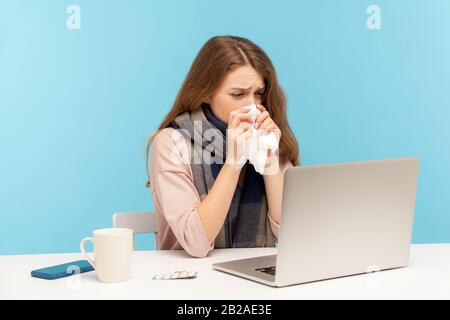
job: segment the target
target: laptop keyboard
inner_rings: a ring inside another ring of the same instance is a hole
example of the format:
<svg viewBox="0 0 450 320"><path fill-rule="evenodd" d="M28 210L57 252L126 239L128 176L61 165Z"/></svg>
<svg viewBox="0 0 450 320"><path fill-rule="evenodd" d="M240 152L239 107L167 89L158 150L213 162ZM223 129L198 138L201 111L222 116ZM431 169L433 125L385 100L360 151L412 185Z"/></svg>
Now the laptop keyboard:
<svg viewBox="0 0 450 320"><path fill-rule="evenodd" d="M268 267L264 267L255 269L255 271L258 271L269 274L270 275L275 276L276 272L276 266L270 266Z"/></svg>

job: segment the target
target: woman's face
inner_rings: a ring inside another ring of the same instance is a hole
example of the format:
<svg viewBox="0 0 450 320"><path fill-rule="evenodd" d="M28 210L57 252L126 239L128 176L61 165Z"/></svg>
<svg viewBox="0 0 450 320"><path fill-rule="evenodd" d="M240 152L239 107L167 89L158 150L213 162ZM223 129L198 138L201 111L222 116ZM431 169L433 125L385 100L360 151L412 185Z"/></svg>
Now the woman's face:
<svg viewBox="0 0 450 320"><path fill-rule="evenodd" d="M239 67L228 74L216 92L206 101L210 104L213 114L223 122L228 123L229 113L241 107L253 104L261 104L265 88L264 87L264 82L262 78L253 67L247 65Z"/></svg>

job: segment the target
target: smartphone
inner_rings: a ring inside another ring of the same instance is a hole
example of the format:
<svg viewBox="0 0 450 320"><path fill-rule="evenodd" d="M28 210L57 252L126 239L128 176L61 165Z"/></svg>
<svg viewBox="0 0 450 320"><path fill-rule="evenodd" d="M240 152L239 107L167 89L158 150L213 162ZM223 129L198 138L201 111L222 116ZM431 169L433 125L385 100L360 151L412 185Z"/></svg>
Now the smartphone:
<svg viewBox="0 0 450 320"><path fill-rule="evenodd" d="M31 276L44 279L51 280L69 276L75 274L87 272L94 270L91 264L86 260L80 260L62 264L48 267L31 271Z"/></svg>

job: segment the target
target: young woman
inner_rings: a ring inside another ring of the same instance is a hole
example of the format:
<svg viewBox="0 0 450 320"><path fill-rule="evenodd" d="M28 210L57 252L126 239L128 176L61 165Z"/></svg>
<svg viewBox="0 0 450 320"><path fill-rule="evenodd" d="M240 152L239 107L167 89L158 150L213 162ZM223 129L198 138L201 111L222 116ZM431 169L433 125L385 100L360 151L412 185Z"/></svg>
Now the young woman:
<svg viewBox="0 0 450 320"><path fill-rule="evenodd" d="M157 241L160 249L183 249L193 257L204 257L214 248L274 246L278 236L282 201L283 173L288 167L299 165L299 147L286 119L286 99L279 85L274 67L262 49L248 39L232 36L216 36L206 42L195 59L170 111L157 130L150 138L147 147L147 166L150 144L152 144L149 181L158 218L159 230ZM256 119L258 130L273 131L280 146L276 153L268 152L267 163L279 160L276 172L260 175L248 161L243 166L239 159L248 138L252 137L252 120L247 109L241 107L256 104L261 113ZM214 129L220 133L213 138L205 133L205 129ZM207 150L216 161L206 161L202 157Z"/></svg>

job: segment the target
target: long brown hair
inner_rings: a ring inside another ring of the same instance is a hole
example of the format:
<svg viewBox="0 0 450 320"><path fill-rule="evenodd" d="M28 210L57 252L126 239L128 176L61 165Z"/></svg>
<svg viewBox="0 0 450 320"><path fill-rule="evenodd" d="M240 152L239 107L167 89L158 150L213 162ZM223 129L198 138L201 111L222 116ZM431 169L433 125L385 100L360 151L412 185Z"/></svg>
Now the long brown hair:
<svg viewBox="0 0 450 320"><path fill-rule="evenodd" d="M252 66L261 76L264 80L265 90L262 103L267 109L272 118L281 131L281 138L279 148L279 157L288 158L295 166L299 165L299 149L297 141L288 123L286 116L286 98L278 82L276 72L269 58L261 48L247 39L235 36L215 36L207 41L203 46L194 61L178 93L172 108L157 130L148 137L146 152L146 160L147 176L149 177L148 163L149 149L153 139L160 130L168 127L177 116L187 111L192 112L200 108L206 97L212 96L220 86L226 75L237 68L246 65ZM151 186L148 179L147 186Z"/></svg>

